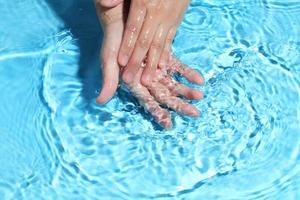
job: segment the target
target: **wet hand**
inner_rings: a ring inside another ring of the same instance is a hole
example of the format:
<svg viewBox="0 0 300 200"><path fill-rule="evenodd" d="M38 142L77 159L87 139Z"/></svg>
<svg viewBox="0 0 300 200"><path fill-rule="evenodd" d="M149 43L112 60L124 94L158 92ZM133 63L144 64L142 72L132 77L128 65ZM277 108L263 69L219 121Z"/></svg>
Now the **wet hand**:
<svg viewBox="0 0 300 200"><path fill-rule="evenodd" d="M166 55L167 64L155 69L156 77L146 86L141 83L141 77L144 69L140 68L133 81L128 85L131 91L137 98L141 104L154 118L160 125L166 128L170 128L172 125L170 113L159 105L163 104L176 111L186 115L196 116L199 114L198 110L190 104L177 97L178 94L189 99L201 99L203 95L198 91L176 82L171 78L173 73L179 73L190 81L199 84L203 84L203 79L200 74L184 65L174 58L169 53ZM123 1L114 7L104 7L98 0L96 3L97 12L104 29L104 39L100 58L103 65L103 87L101 92L97 99L98 103L102 104L108 101L114 94L117 88L119 80L119 75L121 75L120 67L117 60L118 51L120 47L124 28L124 6Z"/></svg>
<svg viewBox="0 0 300 200"><path fill-rule="evenodd" d="M124 27L124 5L123 1L101 0L96 0L95 3L97 14L102 25L104 33L104 35L100 58L102 64L103 84L102 89L100 94L97 98L97 102L100 104L103 104L110 100L115 93L118 86L119 80L120 67L117 61L117 57L121 43Z"/></svg>
<svg viewBox="0 0 300 200"><path fill-rule="evenodd" d="M190 116L195 117L199 116L199 112L196 107L180 98L177 96L182 96L188 99L194 99L198 100L203 98L203 93L200 91L191 88L174 80L171 76L175 73L178 73L184 77L191 82L201 85L204 83L204 79L197 71L190 68L171 56L168 63L162 68L157 68L155 72L157 76L151 80L151 82L146 86L142 84L140 80L143 72L144 68L139 68L138 72L131 83L128 84L129 88L138 99L141 105L154 117L155 121L163 127L168 129L172 127L172 122L170 114L167 110L162 108L161 105L167 106L169 108L181 114Z"/></svg>
<svg viewBox="0 0 300 200"><path fill-rule="evenodd" d="M147 85L147 84L151 83L151 78L154 77L158 63L161 65L165 65L168 61L167 60L170 53L170 47L178 26L182 18L189 3L189 0L182 0L178 1L172 0L132 0L130 6L130 10L121 46L118 57L118 61L120 65L126 67L122 77L124 82L128 83L132 82L142 63L146 55L148 56L148 61L145 69L142 75L142 82Z"/></svg>

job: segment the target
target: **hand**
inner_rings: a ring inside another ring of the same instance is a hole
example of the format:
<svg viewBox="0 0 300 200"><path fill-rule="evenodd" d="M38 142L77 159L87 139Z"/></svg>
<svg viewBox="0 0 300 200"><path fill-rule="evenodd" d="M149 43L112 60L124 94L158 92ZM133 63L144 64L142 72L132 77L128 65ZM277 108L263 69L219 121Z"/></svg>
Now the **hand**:
<svg viewBox="0 0 300 200"><path fill-rule="evenodd" d="M131 83L128 84L129 88L138 99L140 103L154 118L162 127L167 128L172 128L172 122L170 114L167 110L161 108L160 104L164 105L171 109L172 109L181 114L196 117L199 115L199 111L193 105L188 103L177 97L179 95L184 97L188 99L196 99L198 100L203 98L203 93L197 90L190 88L183 84L177 82L172 79L173 73L178 73L184 77L191 82L202 85L204 81L203 77L196 71L184 65L178 60L171 56L168 62L164 68L157 68L155 74L157 75L146 87L142 85L140 80L144 69L141 67ZM144 63L141 65L145 65Z"/></svg>
<svg viewBox="0 0 300 200"><path fill-rule="evenodd" d="M170 55L170 47L178 26L182 18L189 3L189 0L131 0L130 10L119 54L118 61L120 65L126 67L126 68L122 76L123 81L129 84L133 80L141 65L147 53L148 55L148 61L142 76L142 83L146 85L151 83L151 77L154 77L154 75L159 62L162 66L167 63L168 55Z"/></svg>
<svg viewBox="0 0 300 200"><path fill-rule="evenodd" d="M121 43L124 27L124 5L123 1L101 0L96 0L95 4L98 16L103 28L104 34L103 42L101 52L100 59L102 63L103 67L102 71L103 77L103 85L102 90L100 94L97 98L97 102L100 104L103 104L110 100L114 94L118 86L119 80L120 67L117 61L117 57Z"/></svg>
<svg viewBox="0 0 300 200"><path fill-rule="evenodd" d="M168 111L160 107L160 103L164 104L175 111L192 116L197 116L199 113L195 107L176 97L178 94L190 99L199 99L203 97L202 93L178 83L171 78L172 74L177 72L181 74L190 81L199 84L203 84L203 78L195 70L191 70L169 55L168 53L169 61L165 67L156 69L156 78L152 80L148 87L141 84L140 79L143 72L143 68L140 68L133 81L128 85L130 89L144 107L155 119L159 124L166 128L170 128L172 126L171 117ZM104 40L101 55L101 59L103 66L104 84L101 93L97 98L98 103L103 104L111 98L117 88L118 82L118 78L120 73L119 66L117 62L117 53L120 47L124 26L123 17L124 19L124 4L120 3L116 7L110 8L105 8L97 0L96 5L98 15L102 23L104 31Z"/></svg>

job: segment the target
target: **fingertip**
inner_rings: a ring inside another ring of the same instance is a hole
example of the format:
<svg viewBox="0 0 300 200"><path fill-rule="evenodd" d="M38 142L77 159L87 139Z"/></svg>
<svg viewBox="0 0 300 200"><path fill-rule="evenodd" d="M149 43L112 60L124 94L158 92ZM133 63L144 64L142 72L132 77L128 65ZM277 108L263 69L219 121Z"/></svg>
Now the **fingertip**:
<svg viewBox="0 0 300 200"><path fill-rule="evenodd" d="M107 87L107 86L105 83L104 85L101 92L97 98L96 99L96 103L101 105L105 104L109 101L111 100L115 93L117 89L117 85L113 87Z"/></svg>
<svg viewBox="0 0 300 200"><path fill-rule="evenodd" d="M195 70L194 70L193 74L190 78L190 82L191 81L199 85L203 85L204 83L204 79L200 73Z"/></svg>
<svg viewBox="0 0 300 200"><path fill-rule="evenodd" d="M105 97L104 95L100 94L96 99L96 103L102 105L108 102L111 98L112 97Z"/></svg>
<svg viewBox="0 0 300 200"><path fill-rule="evenodd" d="M106 77L106 81L105 79L104 82L102 89L100 93L96 99L96 103L101 105L106 103L111 100L115 93L117 89L118 85L118 81L117 76L115 80L114 79L110 80Z"/></svg>
<svg viewBox="0 0 300 200"><path fill-rule="evenodd" d="M158 124L159 124L165 129L170 130L172 127L173 126L171 117L170 113L169 113L166 111L164 111L162 116L156 116L158 117L157 120Z"/></svg>
<svg viewBox="0 0 300 200"><path fill-rule="evenodd" d="M116 6L124 0L98 0L97 3L99 3L101 6L110 8Z"/></svg>
<svg viewBox="0 0 300 200"><path fill-rule="evenodd" d="M192 90L189 95L189 98L192 99L199 100L204 98L204 96L202 92L197 90Z"/></svg>
<svg viewBox="0 0 300 200"><path fill-rule="evenodd" d="M172 129L172 125L173 127L172 122L171 120L168 120L162 124L160 125L162 125L164 129L168 130Z"/></svg>
<svg viewBox="0 0 300 200"><path fill-rule="evenodd" d="M195 118L200 116L200 112L195 108L191 111L190 115L191 117L195 117Z"/></svg>
<svg viewBox="0 0 300 200"><path fill-rule="evenodd" d="M96 99L96 103L100 105L104 104L104 103L101 99L97 97Z"/></svg>
<svg viewBox="0 0 300 200"><path fill-rule="evenodd" d="M196 84L200 85L204 85L205 82L202 76L201 76L197 78L195 82Z"/></svg>
<svg viewBox="0 0 300 200"><path fill-rule="evenodd" d="M183 110L184 114L185 114L192 117L199 117L200 115L200 113L196 107L190 104L187 104L184 108Z"/></svg>
<svg viewBox="0 0 300 200"><path fill-rule="evenodd" d="M118 62L122 67L123 65L123 67L127 65L129 60L129 56L121 52L118 57Z"/></svg>

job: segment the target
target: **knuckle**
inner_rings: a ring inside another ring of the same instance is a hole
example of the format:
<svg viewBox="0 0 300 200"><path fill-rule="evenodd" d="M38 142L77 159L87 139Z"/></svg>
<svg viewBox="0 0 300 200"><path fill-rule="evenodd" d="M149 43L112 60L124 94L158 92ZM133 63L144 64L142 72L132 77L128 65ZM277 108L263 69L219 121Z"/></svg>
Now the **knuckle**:
<svg viewBox="0 0 300 200"><path fill-rule="evenodd" d="M161 50L163 47L161 42L157 41L153 41L152 45L151 46L152 49L155 50Z"/></svg>
<svg viewBox="0 0 300 200"><path fill-rule="evenodd" d="M128 66L133 66L131 67L137 68L141 67L141 63L139 62L137 57L134 57L129 61Z"/></svg>
<svg viewBox="0 0 300 200"><path fill-rule="evenodd" d="M139 39L137 42L138 47L144 50L147 50L149 48L150 44L150 40L146 39Z"/></svg>
<svg viewBox="0 0 300 200"><path fill-rule="evenodd" d="M127 33L132 34L132 33L135 34L137 33L137 26L134 24L129 23L129 24L126 25L126 29Z"/></svg>

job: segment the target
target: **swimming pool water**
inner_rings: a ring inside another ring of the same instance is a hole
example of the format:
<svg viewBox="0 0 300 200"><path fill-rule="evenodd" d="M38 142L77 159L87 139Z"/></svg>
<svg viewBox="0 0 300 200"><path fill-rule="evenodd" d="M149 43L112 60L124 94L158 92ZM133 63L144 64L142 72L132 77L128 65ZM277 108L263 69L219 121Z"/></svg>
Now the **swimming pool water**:
<svg viewBox="0 0 300 200"><path fill-rule="evenodd" d="M300 2L296 0L193 0L177 34L173 45L174 53L185 63L202 72L206 80L206 85L200 88L207 94L203 101L193 102L202 112L201 118L193 119L173 114L175 127L167 132L159 128L131 95L121 88L111 102L104 106L95 105L95 99L101 85L101 72L98 66L98 56L102 35L91 0L17 0L7 1L1 0L0 5L0 176L0 200L64 200L173 199L188 200L213 199L300 199L300 18Z"/></svg>

